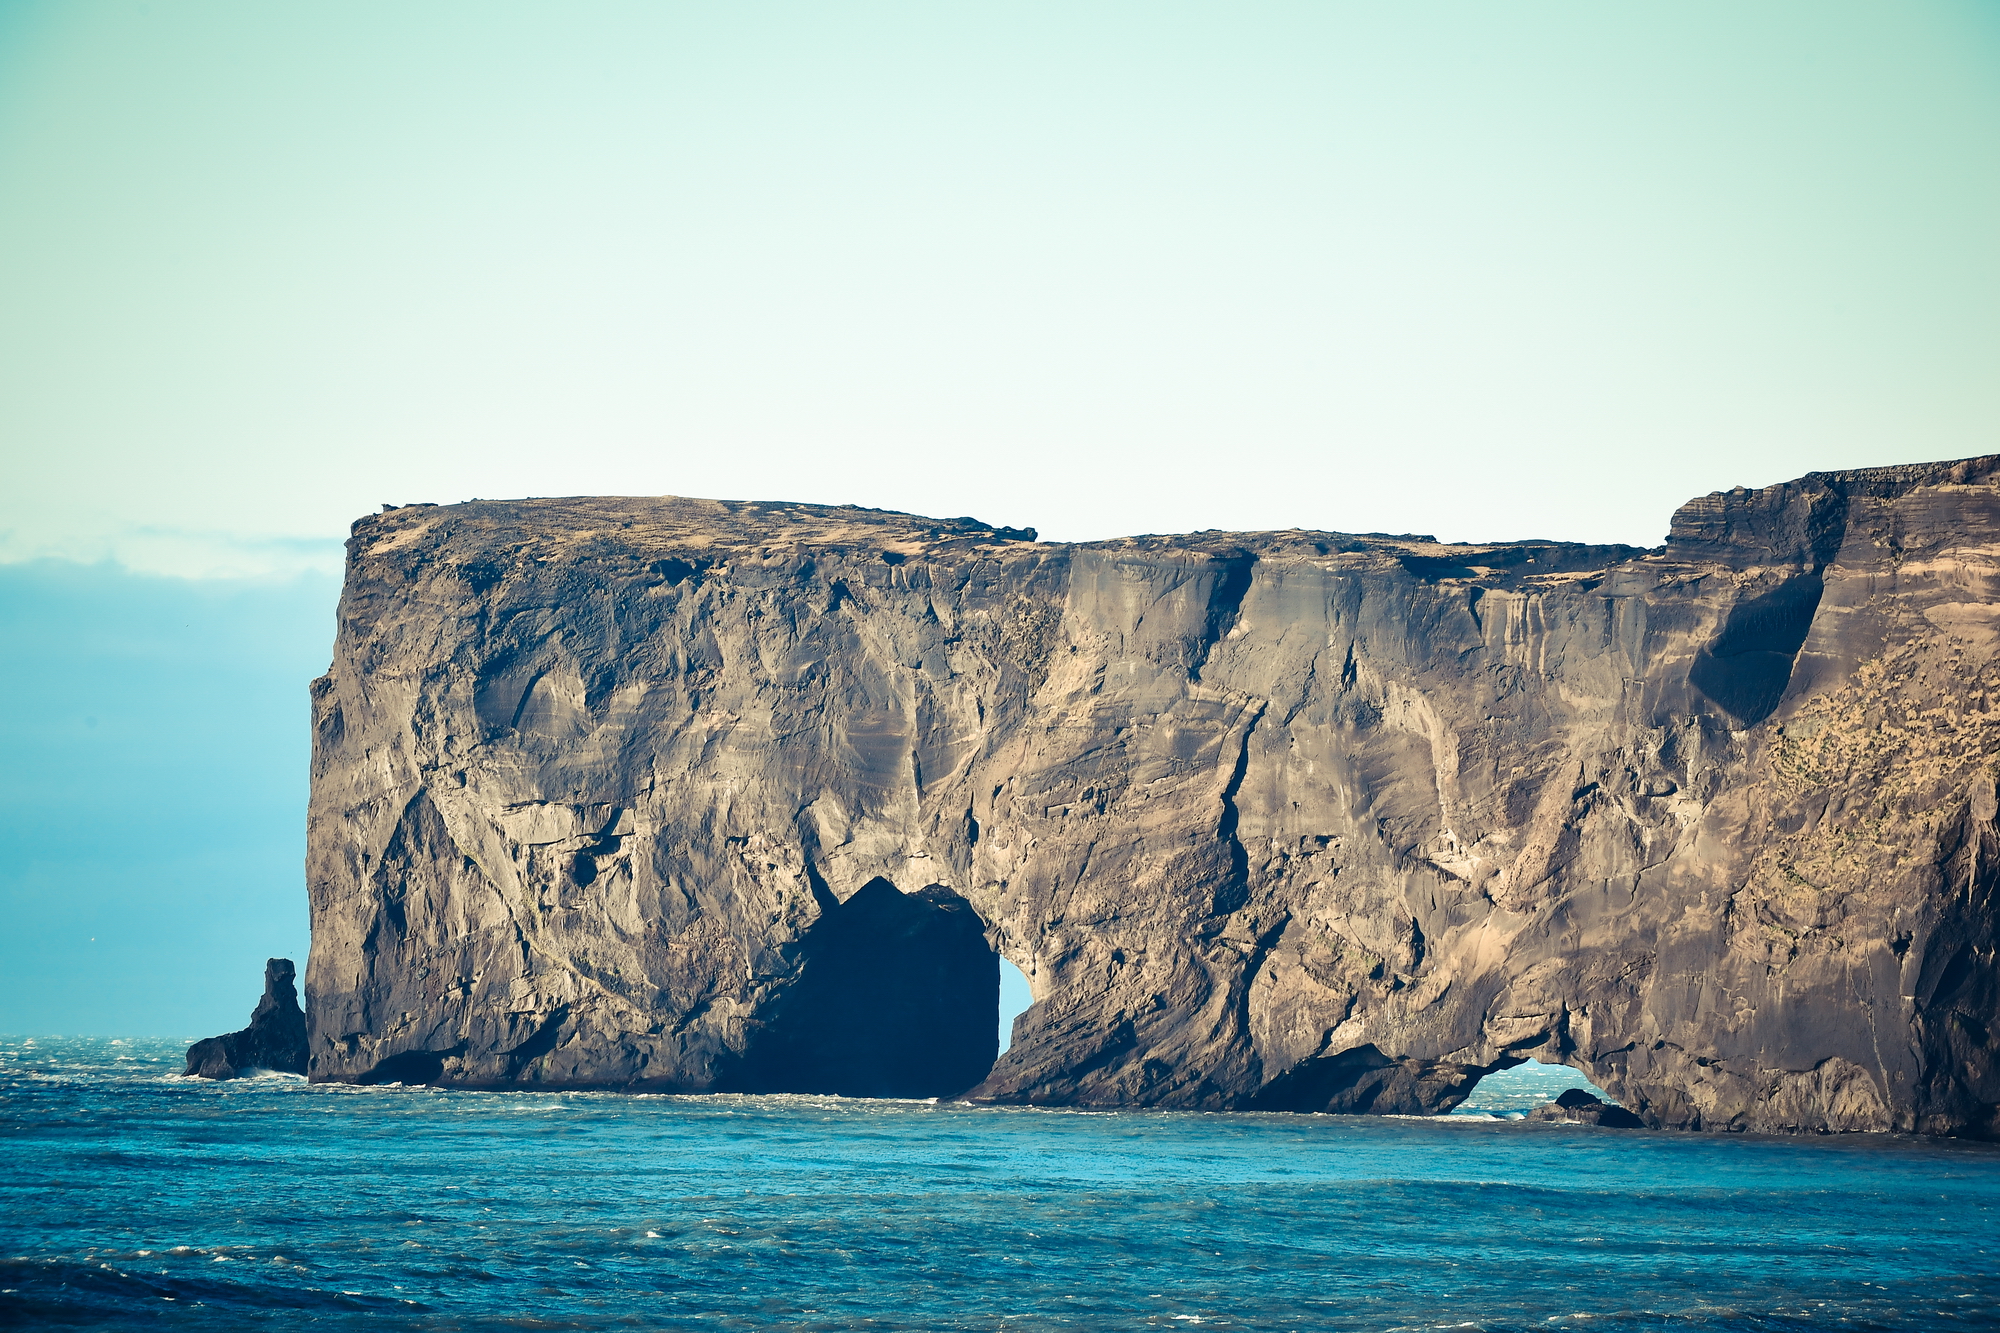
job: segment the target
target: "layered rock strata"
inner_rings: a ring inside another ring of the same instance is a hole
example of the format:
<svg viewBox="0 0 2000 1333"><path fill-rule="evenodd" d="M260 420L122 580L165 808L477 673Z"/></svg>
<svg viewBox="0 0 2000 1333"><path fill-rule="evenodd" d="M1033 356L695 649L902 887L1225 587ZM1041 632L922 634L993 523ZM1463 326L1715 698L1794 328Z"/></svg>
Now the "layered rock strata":
<svg viewBox="0 0 2000 1333"><path fill-rule="evenodd" d="M1031 532L853 508L661 498L562 499L399 508L355 524L332 670L314 685L309 1011L313 1078L677 1090L851 1091L1061 1105L1432 1113L1453 1107L1484 1073L1534 1056L1570 1063L1652 1127L1995 1133L1996 730L2000 730L2000 459L1831 473L1691 501L1661 549L1293 531L1042 544ZM1028 974L1036 1001L991 1064L995 951Z"/></svg>
<svg viewBox="0 0 2000 1333"><path fill-rule="evenodd" d="M297 1074L308 1072L307 1025L295 984L295 965L290 959L274 958L266 962L264 991L245 1030L195 1042L188 1050L185 1075L220 1080L234 1078L247 1069L257 1068Z"/></svg>

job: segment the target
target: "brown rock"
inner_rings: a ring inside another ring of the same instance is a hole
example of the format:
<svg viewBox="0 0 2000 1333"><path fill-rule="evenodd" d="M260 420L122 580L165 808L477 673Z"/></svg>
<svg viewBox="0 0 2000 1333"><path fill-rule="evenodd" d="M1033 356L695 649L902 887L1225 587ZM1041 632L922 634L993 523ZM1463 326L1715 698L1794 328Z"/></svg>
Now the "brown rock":
<svg viewBox="0 0 2000 1333"><path fill-rule="evenodd" d="M1570 1063L1655 1127L1992 1133L1996 1127L1995 736L2000 729L2000 459L1834 473L1690 502L1661 550L1285 531L1039 544L1030 532L852 508L648 498L488 502L394 510L356 523L332 671L318 682L309 868L315 942L308 976L313 1078L642 1088L842 1090L842 1067L870 1065L856 1089L1058 1104L1437 1113L1456 1104L1484 1072L1533 1054ZM971 1012L993 1013L984 940L1028 973L1037 1000L984 1080ZM906 894L871 953L833 923L877 880ZM855 970L880 974L876 1001L840 1007Z"/></svg>

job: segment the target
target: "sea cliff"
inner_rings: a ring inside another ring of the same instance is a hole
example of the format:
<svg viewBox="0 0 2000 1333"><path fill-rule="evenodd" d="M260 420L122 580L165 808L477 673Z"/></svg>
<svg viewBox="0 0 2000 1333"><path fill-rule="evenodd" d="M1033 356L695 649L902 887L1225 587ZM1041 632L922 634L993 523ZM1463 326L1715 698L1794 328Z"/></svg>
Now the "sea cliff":
<svg viewBox="0 0 2000 1333"><path fill-rule="evenodd" d="M354 524L332 669L317 683L308 872L313 928L306 1003L314 1079L679 1090L830 1091L1069 1105L1426 1113L1450 1109L1486 1071L1534 1058L1570 1063L1652 1127L1996 1133L1996 754L2000 752L2000 457L1952 463L1838 472L1690 501L1659 550L1535 541L1449 546L1423 537L1295 531L1042 543L1029 531L848 507L663 498L555 499L396 508ZM995 953L1028 974L1036 1000L994 1063Z"/></svg>

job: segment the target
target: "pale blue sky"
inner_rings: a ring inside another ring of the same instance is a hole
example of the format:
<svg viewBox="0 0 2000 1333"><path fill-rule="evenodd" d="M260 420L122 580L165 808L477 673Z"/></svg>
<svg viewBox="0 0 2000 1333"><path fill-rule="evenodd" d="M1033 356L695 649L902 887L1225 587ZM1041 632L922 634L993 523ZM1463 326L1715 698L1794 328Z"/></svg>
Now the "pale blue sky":
<svg viewBox="0 0 2000 1333"><path fill-rule="evenodd" d="M1963 455L2000 448L2000 8L1992 0L1136 4L174 3L12 2L0 7L0 431L0 554L99 557L187 572L328 567L347 520L382 501L583 492L774 496L972 514L1069 538L1203 527L1309 526L1654 541L1688 495L1830 467Z"/></svg>
<svg viewBox="0 0 2000 1333"><path fill-rule="evenodd" d="M150 577L63 562L0 564L0 836L0 1032L199 1036L242 1027L261 988L262 960L275 954L303 961L308 936L302 868L309 733L303 683L325 667L335 581L325 574L256 582Z"/></svg>
<svg viewBox="0 0 2000 1333"><path fill-rule="evenodd" d="M1770 0L1149 4L550 3L0 0L0 913L0 1030L211 1031L242 1022L265 954L303 950L304 683L326 663L341 537L379 502L576 493L663 493L848 502L1038 526L1049 537L1285 526L1654 542L1687 497L1809 471L2000 451L2000 0Z"/></svg>

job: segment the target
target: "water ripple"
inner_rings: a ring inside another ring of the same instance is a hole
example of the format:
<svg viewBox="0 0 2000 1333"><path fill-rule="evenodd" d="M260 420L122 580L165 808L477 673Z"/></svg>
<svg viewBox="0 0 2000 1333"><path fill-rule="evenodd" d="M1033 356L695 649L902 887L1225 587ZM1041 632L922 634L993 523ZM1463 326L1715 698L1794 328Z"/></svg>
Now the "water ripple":
<svg viewBox="0 0 2000 1333"><path fill-rule="evenodd" d="M2000 1327L2000 1152L1982 1145L1892 1139L1772 1140L1602 1131L1495 1119L1422 1120L1046 1110L796 1096L673 1097L318 1086L277 1074L214 1085L177 1078L180 1045L158 1041L0 1040L0 1325L77 1328L631 1329L964 1330L1236 1329L1241 1330L1842 1330Z"/></svg>

